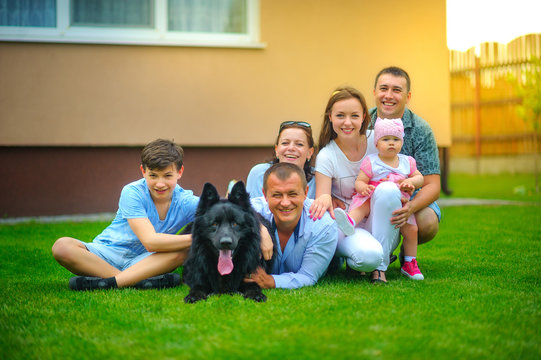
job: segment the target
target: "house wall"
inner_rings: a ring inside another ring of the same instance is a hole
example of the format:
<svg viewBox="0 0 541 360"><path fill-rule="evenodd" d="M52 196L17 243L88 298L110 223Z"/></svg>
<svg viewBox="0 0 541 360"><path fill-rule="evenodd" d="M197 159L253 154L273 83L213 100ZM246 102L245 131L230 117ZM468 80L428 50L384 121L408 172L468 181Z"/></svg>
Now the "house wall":
<svg viewBox="0 0 541 360"><path fill-rule="evenodd" d="M139 166L142 147L0 147L0 161L6 170L0 178L1 199L0 204L0 217L42 216L72 214L87 214L116 211L121 190L124 185L141 178ZM228 183L232 179L244 181L252 165L272 157L272 148L243 148L185 147L184 172L179 182L183 188L193 190L194 194L200 195L205 182L213 183L221 195L225 196Z"/></svg>
<svg viewBox="0 0 541 360"><path fill-rule="evenodd" d="M0 145L9 156L17 156L22 171L9 176L25 177L24 169L35 168L38 155L44 149L54 149L59 159L70 159L82 149L96 156L99 151L121 151L125 147L138 148L158 137L173 139L186 148L202 149L210 146L215 151L208 157L221 163L240 164L244 170L268 157L251 158L253 154L267 153L275 139L278 126L284 120L302 120L311 122L317 138L326 101L335 87L346 84L359 88L366 96L369 106L374 106L372 93L375 74L384 66L397 65L407 69L412 79L412 108L429 122L434 130L439 146L450 146L448 50L446 46L445 1L391 0L383 3L358 0L320 0L314 1L260 0L261 49L34 43L0 42ZM198 170L190 175L198 178L194 183L201 184L209 162L195 163ZM98 173L101 162L86 159L82 172ZM72 212L75 199L54 211L61 213ZM86 189L95 197L105 193L96 184ZM77 186L83 180L75 178L55 181ZM50 195L57 199L62 198L61 193ZM245 178L247 171L234 176ZM6 204L0 211L14 207ZM237 150L247 156L237 156ZM82 166L75 161L73 167Z"/></svg>

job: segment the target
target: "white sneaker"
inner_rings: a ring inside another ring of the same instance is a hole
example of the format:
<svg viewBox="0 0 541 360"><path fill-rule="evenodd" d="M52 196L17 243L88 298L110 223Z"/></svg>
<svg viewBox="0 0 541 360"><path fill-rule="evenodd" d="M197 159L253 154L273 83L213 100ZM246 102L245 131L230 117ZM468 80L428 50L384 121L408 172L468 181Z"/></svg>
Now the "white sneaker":
<svg viewBox="0 0 541 360"><path fill-rule="evenodd" d="M354 226L351 219L350 219L348 215L344 210L340 208L335 208L334 211L335 216L337 225L340 230L347 236L350 236L354 234L355 230Z"/></svg>

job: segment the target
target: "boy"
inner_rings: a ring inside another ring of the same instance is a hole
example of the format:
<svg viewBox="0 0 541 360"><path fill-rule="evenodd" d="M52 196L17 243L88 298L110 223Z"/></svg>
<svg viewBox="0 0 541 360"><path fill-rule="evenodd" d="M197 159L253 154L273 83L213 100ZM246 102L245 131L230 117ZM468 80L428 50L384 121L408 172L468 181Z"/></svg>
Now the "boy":
<svg viewBox="0 0 541 360"><path fill-rule="evenodd" d="M133 286L137 288L165 288L180 285L180 274L168 273L183 264L191 244L191 235L175 235L178 230L194 219L199 199L192 192L182 189L177 183L183 172L183 149L171 141L158 139L145 146L141 155L141 170L143 178L125 186L122 191L116 216L112 223L89 244L70 237L63 237L57 240L52 248L53 256L60 264L73 273L79 275L70 279L69 287L74 290L89 290Z"/></svg>

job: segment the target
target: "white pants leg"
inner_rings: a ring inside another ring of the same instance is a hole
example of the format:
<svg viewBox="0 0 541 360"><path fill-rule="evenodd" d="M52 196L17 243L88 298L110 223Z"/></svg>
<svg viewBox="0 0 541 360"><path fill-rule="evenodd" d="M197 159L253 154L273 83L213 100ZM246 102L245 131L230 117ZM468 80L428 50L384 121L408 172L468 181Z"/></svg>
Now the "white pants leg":
<svg viewBox="0 0 541 360"><path fill-rule="evenodd" d="M354 234L347 237L339 230L339 235L336 256L345 257L348 266L354 270L368 272L372 271L381 264L383 256L383 250L381 244L367 231L361 228L356 228Z"/></svg>
<svg viewBox="0 0 541 360"><path fill-rule="evenodd" d="M400 239L399 232L400 230L390 223L390 219L392 216L392 212L402 207L401 198L401 194L397 186L391 182L383 182L377 186L371 197L371 208L369 217L367 219L365 227L381 245L383 250L382 262L376 266L378 270L386 271L389 265L389 255L397 248Z"/></svg>

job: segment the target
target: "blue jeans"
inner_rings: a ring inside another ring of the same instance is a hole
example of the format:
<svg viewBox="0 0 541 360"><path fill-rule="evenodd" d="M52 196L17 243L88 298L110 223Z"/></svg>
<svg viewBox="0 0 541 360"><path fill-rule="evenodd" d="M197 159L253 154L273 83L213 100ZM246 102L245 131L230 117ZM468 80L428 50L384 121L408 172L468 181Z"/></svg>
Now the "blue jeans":
<svg viewBox="0 0 541 360"><path fill-rule="evenodd" d="M96 255L114 267L122 271L128 268L152 254L154 253L150 252L136 253L125 247L112 246L98 243L86 243L82 242L90 252Z"/></svg>
<svg viewBox="0 0 541 360"><path fill-rule="evenodd" d="M438 222L441 222L441 210L439 206L435 200L434 202L428 205L428 208L432 209L434 211L438 218ZM411 197L411 199L410 200L414 198L417 193L420 189L416 189Z"/></svg>

